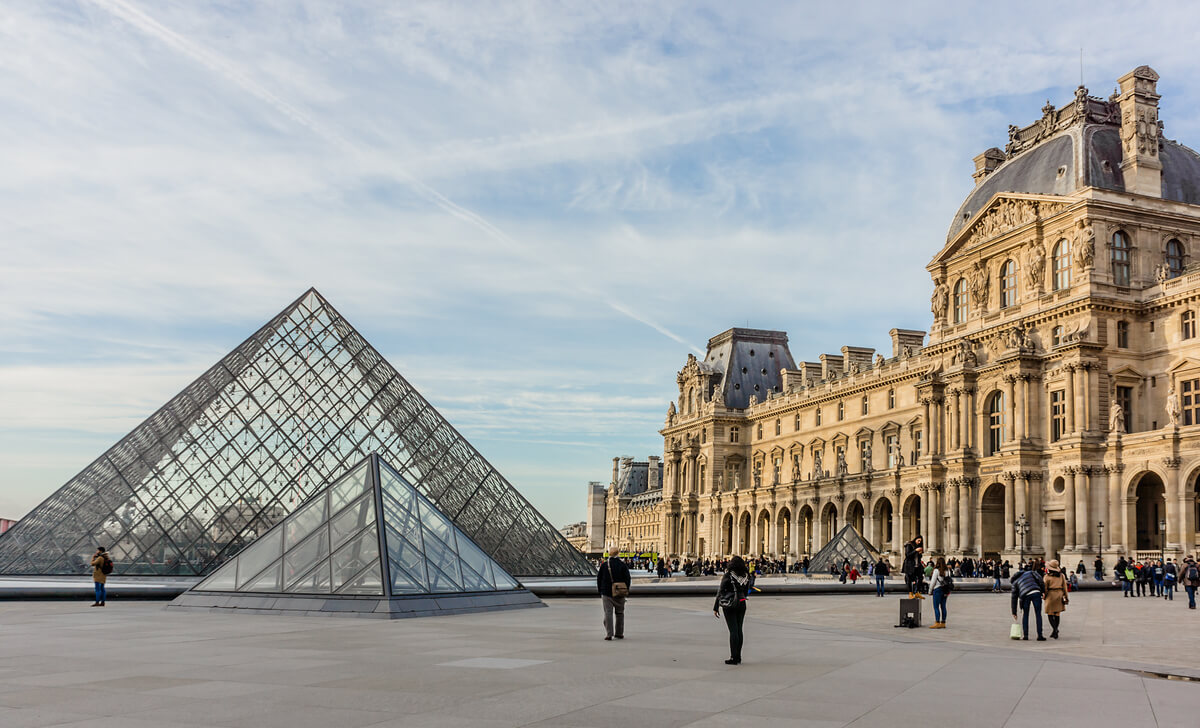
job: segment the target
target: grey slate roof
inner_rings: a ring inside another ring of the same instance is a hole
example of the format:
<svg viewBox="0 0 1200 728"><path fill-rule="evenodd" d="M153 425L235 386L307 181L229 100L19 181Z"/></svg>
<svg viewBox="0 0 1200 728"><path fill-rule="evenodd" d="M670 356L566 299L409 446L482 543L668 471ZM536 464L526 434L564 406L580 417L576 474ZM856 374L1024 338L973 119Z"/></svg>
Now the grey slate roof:
<svg viewBox="0 0 1200 728"><path fill-rule="evenodd" d="M742 409L747 407L751 396L757 396L759 402L765 400L768 392L781 392L781 369L795 369L796 367L788 346L787 333L780 331L732 328L709 339L707 353L703 364L714 368L722 373L721 384L724 391L724 403L727 408Z"/></svg>

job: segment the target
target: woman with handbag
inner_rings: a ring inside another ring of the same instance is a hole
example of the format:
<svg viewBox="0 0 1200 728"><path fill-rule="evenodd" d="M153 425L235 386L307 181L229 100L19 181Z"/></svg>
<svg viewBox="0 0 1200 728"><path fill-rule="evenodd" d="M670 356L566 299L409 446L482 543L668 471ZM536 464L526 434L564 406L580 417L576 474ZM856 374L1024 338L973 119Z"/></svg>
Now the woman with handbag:
<svg viewBox="0 0 1200 728"><path fill-rule="evenodd" d="M1045 590L1045 609L1052 632L1050 637L1058 640L1061 615L1069 601L1067 580L1062 574L1058 560L1051 559L1047 564L1047 570L1044 578Z"/></svg>
<svg viewBox="0 0 1200 728"><path fill-rule="evenodd" d="M930 593L934 608L935 622L930 629L944 629L946 625L946 616L947 598L953 586L953 581L944 557L939 557L930 575Z"/></svg>
<svg viewBox="0 0 1200 728"><path fill-rule="evenodd" d="M731 657L724 662L729 665L740 665L743 640L743 627L748 593L751 583L750 575L744 560L739 556L734 556L729 563L728 569L722 578L714 606L714 616L720 618L722 609L729 632L730 648Z"/></svg>

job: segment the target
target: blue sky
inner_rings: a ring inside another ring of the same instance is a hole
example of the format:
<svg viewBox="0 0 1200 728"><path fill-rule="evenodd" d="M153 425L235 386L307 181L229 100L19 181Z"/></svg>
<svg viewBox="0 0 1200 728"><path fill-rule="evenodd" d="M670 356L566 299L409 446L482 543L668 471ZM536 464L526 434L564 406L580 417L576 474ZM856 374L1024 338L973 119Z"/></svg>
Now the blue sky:
<svg viewBox="0 0 1200 728"><path fill-rule="evenodd" d="M660 453L659 429L685 355L731 325L784 329L799 360L849 344L887 348L889 327L927 328L929 281L923 266L942 245L950 218L971 186L972 156L1005 142L1007 125L1033 122L1047 98L1064 105L1079 82L1079 49L1091 93L1107 97L1119 75L1145 62L1159 71L1166 136L1197 146L1200 83L1194 46L1200 15L1173 4L978 4L510 3L154 2L0 2L0 384L0 517L21 516L309 286L315 286L556 524L583 519L586 482L608 479L612 456Z"/></svg>

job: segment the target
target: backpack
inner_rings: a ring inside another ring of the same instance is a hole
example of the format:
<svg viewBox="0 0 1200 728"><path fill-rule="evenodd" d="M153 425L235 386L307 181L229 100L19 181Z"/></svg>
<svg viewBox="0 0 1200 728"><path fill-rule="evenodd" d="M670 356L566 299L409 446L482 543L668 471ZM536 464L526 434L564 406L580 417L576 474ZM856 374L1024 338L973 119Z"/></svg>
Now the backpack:
<svg viewBox="0 0 1200 728"><path fill-rule="evenodd" d="M1191 563L1186 572L1186 577L1188 581L1195 582L1200 581L1200 568L1195 563Z"/></svg>
<svg viewBox="0 0 1200 728"><path fill-rule="evenodd" d="M106 575L112 574L114 567L114 563L109 557L105 557L101 567L101 572Z"/></svg>
<svg viewBox="0 0 1200 728"><path fill-rule="evenodd" d="M952 592L955 585L952 577L948 573L942 578L941 587L944 594L948 594Z"/></svg>

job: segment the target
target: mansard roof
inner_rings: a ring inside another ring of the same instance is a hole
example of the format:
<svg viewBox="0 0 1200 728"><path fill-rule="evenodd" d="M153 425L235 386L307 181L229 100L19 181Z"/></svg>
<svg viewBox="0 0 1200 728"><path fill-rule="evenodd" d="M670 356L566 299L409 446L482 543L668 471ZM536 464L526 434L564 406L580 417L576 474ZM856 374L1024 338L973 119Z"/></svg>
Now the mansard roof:
<svg viewBox="0 0 1200 728"><path fill-rule="evenodd" d="M795 363L788 347L787 332L739 328L732 328L711 338L703 364L715 368L722 373L720 385L725 407L744 410L752 396L763 402L769 393L782 391L781 369L795 369Z"/></svg>

